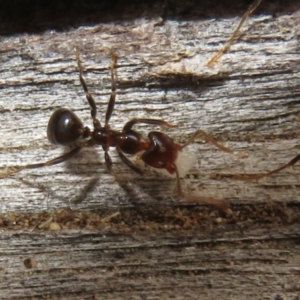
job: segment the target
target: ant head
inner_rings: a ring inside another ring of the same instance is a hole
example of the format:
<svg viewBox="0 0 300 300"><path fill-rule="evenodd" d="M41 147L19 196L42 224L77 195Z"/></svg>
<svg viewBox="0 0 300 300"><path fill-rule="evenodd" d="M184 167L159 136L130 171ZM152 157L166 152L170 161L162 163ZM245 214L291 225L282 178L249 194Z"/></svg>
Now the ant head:
<svg viewBox="0 0 300 300"><path fill-rule="evenodd" d="M77 141L81 137L82 133L83 125L82 123L75 113L68 109L62 108L55 110L48 123L47 132L48 139L52 144L63 145L69 145Z"/></svg>

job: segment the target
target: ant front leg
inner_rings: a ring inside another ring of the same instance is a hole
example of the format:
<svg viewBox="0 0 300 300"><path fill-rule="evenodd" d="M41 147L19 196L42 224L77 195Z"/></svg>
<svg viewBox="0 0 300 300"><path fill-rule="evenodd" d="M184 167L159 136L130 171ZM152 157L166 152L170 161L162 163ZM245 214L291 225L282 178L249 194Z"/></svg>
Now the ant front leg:
<svg viewBox="0 0 300 300"><path fill-rule="evenodd" d="M184 201L193 202L198 202L203 203L214 206L215 207L223 212L226 212L229 206L225 201L219 200L214 199L209 197L201 197L194 195L189 195L187 196L183 194L181 185L179 172L177 167L175 163L173 166L173 167L175 171L177 184L177 188L178 194L180 198L184 199Z"/></svg>
<svg viewBox="0 0 300 300"><path fill-rule="evenodd" d="M192 136L185 144L181 146L181 150L190 144L193 143L195 139L199 136L203 136L207 142L215 146L222 151L228 153L232 154L234 151L218 143L213 137L202 130L197 130Z"/></svg>
<svg viewBox="0 0 300 300"><path fill-rule="evenodd" d="M39 163L24 165L26 166L9 167L7 171L3 173L0 173L0 179L5 178L11 175L19 172L25 169L31 169L40 168L48 166L50 166L61 163L69 159L78 153L82 147L81 146L77 146L77 147L73 149L69 152L63 155L43 163Z"/></svg>
<svg viewBox="0 0 300 300"><path fill-rule="evenodd" d="M80 82L83 88L86 95L86 99L87 99L91 108L91 116L93 120L94 128L100 128L101 126L100 121L96 118L97 110L96 104L92 96L89 91L85 81L83 77L83 69L79 54L79 53L76 47L75 50L75 52L77 64L78 64L79 76Z"/></svg>
<svg viewBox="0 0 300 300"><path fill-rule="evenodd" d="M184 194L183 196L181 185L179 172L177 167L175 163L174 163L172 167L174 168L176 176L177 188L178 193L179 197L180 197L184 198Z"/></svg>
<svg viewBox="0 0 300 300"><path fill-rule="evenodd" d="M185 201L192 202L198 202L207 204L211 205L224 212L226 212L229 206L225 201L219 200L214 199L210 197L201 197L194 195L189 195L185 196L182 192L181 184L180 181L180 177L178 169L175 163L174 164L174 168L176 173L177 187L179 196L183 198ZM203 136L207 142L215 146L222 151L232 154L233 152L234 151L218 143L213 137L202 130L197 130L192 136L184 145L180 146L180 150L181 150L189 145L194 142L195 139L199 136Z"/></svg>

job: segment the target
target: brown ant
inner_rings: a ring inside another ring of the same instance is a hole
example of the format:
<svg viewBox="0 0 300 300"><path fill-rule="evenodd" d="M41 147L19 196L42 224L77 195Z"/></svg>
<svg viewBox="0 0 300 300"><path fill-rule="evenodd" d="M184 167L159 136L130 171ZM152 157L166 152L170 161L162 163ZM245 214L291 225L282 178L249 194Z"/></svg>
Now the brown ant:
<svg viewBox="0 0 300 300"><path fill-rule="evenodd" d="M91 109L91 115L93 122L93 130L83 126L82 122L75 113L68 109L64 108L57 109L52 115L48 123L47 132L48 139L52 144L64 146L76 145L71 151L63 155L43 163L29 164L17 167L12 167L4 174L0 175L2 178L25 169L42 168L40 167L49 166L61 163L69 159L78 153L83 148L98 145L103 147L105 162L108 170L111 171L112 166L112 162L108 152L110 147L115 147L121 159L126 165L139 174L144 173L124 154L134 155L142 151L144 151L140 158L146 165L159 169L165 169L171 174L176 174L178 191L179 195L183 196L180 182L180 178L176 162L179 152L194 141L198 136L202 135L206 141L214 145L221 150L228 153L233 153L232 150L221 145L212 137L202 130L197 130L187 142L182 145L175 143L170 137L163 133L158 131L151 131L146 139L138 132L132 129L135 124L145 124L161 126L177 129L178 125L174 125L160 119L136 118L132 119L125 124L122 131L117 131L110 128L109 121L114 109L116 94L116 88L115 71L117 60L117 56L113 54L110 68L111 72L111 92L106 112L104 127L96 117L97 111L95 102L89 91L83 76L83 69L77 48L75 50L76 58L79 71L79 78L89 104Z"/></svg>
<svg viewBox="0 0 300 300"><path fill-rule="evenodd" d="M91 109L91 115L93 122L93 130L83 126L81 121L74 112L68 109L64 108L57 109L52 115L49 121L47 129L48 140L53 144L64 146L76 145L73 149L67 153L63 155L43 163L28 164L24 166L12 167L8 168L5 173L0 174L1 179L25 169L42 168L40 167L49 166L61 163L76 155L82 148L98 145L102 146L104 152L105 162L108 170L111 171L112 167L112 162L108 152L110 147L115 147L122 161L130 168L139 174L144 173L125 155L134 155L142 151L144 151L139 158L147 165L157 169L165 169L171 174L176 174L178 194L183 197L180 181L180 177L176 162L179 152L194 141L198 136L202 135L207 142L228 153L233 153L233 150L223 146L216 141L212 136L201 130L197 130L183 145L176 143L167 135L159 131L152 131L148 134L148 138L144 138L140 133L133 129L133 125L144 124L173 128L177 128L179 125L173 125L162 119L134 118L127 122L121 131L117 131L110 128L109 121L114 109L116 94L116 88L115 71L117 60L117 55L112 55L110 70L111 74L111 93L106 112L104 125L103 127L96 116L97 110L95 102L89 91L83 76L83 69L77 48L75 50L76 58L79 71L79 78L89 104ZM232 36L222 49L209 61L208 65L212 66L219 57L227 50L237 37L240 28L248 16L259 4L262 0L256 0L244 15ZM269 176L295 164L300 158L300 154L288 163L277 169L263 174L256 174L252 175L238 174L232 175L233 178L247 181L254 180ZM207 202L215 204L212 198L200 199L196 197L188 197L192 200Z"/></svg>

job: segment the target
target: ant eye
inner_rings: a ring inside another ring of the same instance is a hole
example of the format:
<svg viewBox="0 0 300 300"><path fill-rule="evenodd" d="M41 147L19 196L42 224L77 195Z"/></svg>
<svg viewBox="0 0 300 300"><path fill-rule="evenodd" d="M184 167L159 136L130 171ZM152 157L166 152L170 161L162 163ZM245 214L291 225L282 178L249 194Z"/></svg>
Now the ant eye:
<svg viewBox="0 0 300 300"><path fill-rule="evenodd" d="M52 144L65 145L69 145L75 142L80 137L81 133L80 129L84 127L82 123L75 113L69 110L64 108L60 108L53 113L49 121L47 129L47 133L48 139Z"/></svg>

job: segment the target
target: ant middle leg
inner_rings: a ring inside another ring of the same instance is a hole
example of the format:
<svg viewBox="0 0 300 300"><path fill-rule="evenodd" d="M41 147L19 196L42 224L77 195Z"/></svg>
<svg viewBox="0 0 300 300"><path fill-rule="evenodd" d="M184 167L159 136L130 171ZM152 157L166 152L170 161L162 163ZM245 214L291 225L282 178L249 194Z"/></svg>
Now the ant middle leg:
<svg viewBox="0 0 300 300"><path fill-rule="evenodd" d="M174 125L167 122L163 120L159 119L138 118L137 118L133 118L135 119L132 119L125 124L123 128L123 132L126 132L132 129L132 127L136 124L145 124L162 126L170 128L176 128L180 126L178 125Z"/></svg>
<svg viewBox="0 0 300 300"><path fill-rule="evenodd" d="M61 163L69 159L75 155L81 150L82 146L78 146L76 147L67 153L63 155L48 161L41 163L29 164L24 166L8 167L8 170L5 172L4 173L0 173L0 179L5 178L11 175L19 172L25 169L31 169L40 168L48 166L50 166Z"/></svg>
<svg viewBox="0 0 300 300"><path fill-rule="evenodd" d="M194 142L195 139L199 136L203 136L207 142L215 146L222 151L228 153L233 154L234 152L233 150L222 145L217 142L213 137L202 130L197 130L192 136L185 144L181 146L181 150L190 144Z"/></svg>
<svg viewBox="0 0 300 300"><path fill-rule="evenodd" d="M77 64L78 65L79 75L80 82L83 88L86 95L86 99L87 99L91 108L91 116L93 120L93 122L94 128L98 128L101 127L100 121L96 118L97 110L96 104L92 96L89 91L85 81L83 77L83 69L79 54L78 50L79 49L75 48L75 52Z"/></svg>

